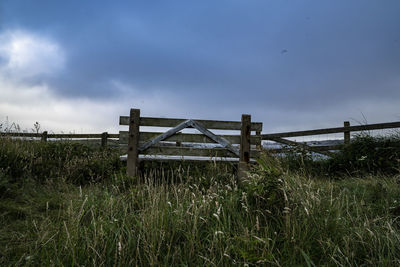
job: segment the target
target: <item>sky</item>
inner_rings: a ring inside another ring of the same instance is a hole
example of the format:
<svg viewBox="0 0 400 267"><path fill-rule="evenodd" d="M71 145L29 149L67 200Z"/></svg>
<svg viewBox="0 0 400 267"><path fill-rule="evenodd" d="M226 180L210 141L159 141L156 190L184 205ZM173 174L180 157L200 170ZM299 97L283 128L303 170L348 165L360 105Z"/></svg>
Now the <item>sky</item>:
<svg viewBox="0 0 400 267"><path fill-rule="evenodd" d="M400 0L290 0L111 1L0 0L0 123L13 122L29 130L37 120L43 130L55 132L94 133L107 131L113 134L124 128L118 125L120 115L129 115L129 108L140 108L142 116L224 120L240 120L242 114L252 114L252 121L264 122L263 133L341 126L346 119L352 124L400 121Z"/></svg>

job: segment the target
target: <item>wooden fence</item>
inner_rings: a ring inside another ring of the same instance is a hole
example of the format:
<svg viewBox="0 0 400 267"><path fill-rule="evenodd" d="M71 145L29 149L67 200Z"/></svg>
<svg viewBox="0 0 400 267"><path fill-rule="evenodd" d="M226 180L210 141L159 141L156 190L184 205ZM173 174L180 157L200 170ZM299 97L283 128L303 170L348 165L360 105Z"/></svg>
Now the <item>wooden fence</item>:
<svg viewBox="0 0 400 267"><path fill-rule="evenodd" d="M310 136L343 133L344 144L350 144L350 133L354 132L378 130L400 128L400 122L393 122L350 126L349 122L345 121L342 127L298 131L262 134L262 122L251 122L251 115L242 115L242 121L195 120L163 118L140 117L140 110L132 109L130 116L120 116L120 125L129 125L129 131L122 131L118 134L110 134L106 132L99 134L50 134L46 131L42 133L0 133L0 136L27 138L39 138L43 141L50 139L76 139L101 140L101 146L106 147L109 139L118 139L122 151L128 151L128 172L131 176L137 172L138 154L148 155L212 157L217 158L231 157L239 159L239 165L244 163L242 169L246 169L250 159L259 156L262 140L269 140L282 144L296 147L316 153L331 155L333 151L339 149L342 145L318 146L311 146L304 143L289 140L284 138ZM157 132L139 132L140 126L173 128L163 133ZM207 129L228 130L241 130L241 135L226 134L222 135L215 135ZM221 147L207 148L199 148L193 147L193 143L199 144L219 144ZM183 128L197 128L202 134L179 133ZM274 153L284 152L282 149L269 149ZM256 133L251 136L251 132Z"/></svg>
<svg viewBox="0 0 400 267"><path fill-rule="evenodd" d="M396 128L400 128L400 122L395 122L383 123L360 125L354 126L350 126L350 122L345 121L343 127L329 128L310 130L287 132L276 133L266 134L261 134L262 140L269 140L286 145L299 147L306 150L317 153L327 155L331 155L330 151L335 150L341 147L340 145L328 146L310 146L306 144L289 140L283 137L293 137L314 136L316 135L342 133L344 134L344 144L350 144L350 133L355 132L375 130L391 129ZM275 152L280 152L280 150L275 150Z"/></svg>
<svg viewBox="0 0 400 267"><path fill-rule="evenodd" d="M41 133L16 133L10 132L0 133L1 136L13 137L18 138L40 138L42 142L43 141L45 142L49 139L74 139L101 140L101 145L102 147L106 147L109 139L119 139L119 134L110 134L106 132L104 132L100 134L54 134L50 133L50 134L46 131L45 131Z"/></svg>
<svg viewBox="0 0 400 267"><path fill-rule="evenodd" d="M239 162L239 170L246 170L251 158L257 157L261 144L261 139L259 136L262 130L262 123L258 122L251 122L251 116L243 114L241 121L228 121L163 118L140 117L140 109L131 109L130 116L120 116L120 125L125 125L129 126L129 131L120 131L120 140L122 144L127 144L127 171L128 175L133 176L137 174L139 155L166 156L182 156L211 157L216 160L223 157L229 157L238 158ZM163 133L155 132L140 132L140 126L153 127L163 127L172 128ZM208 129L227 130L241 130L241 135L216 135ZM202 134L180 133L184 128L194 128ZM196 146L197 143L208 144L201 148ZM210 144L218 144L218 147L209 147ZM254 131L254 135L250 134Z"/></svg>

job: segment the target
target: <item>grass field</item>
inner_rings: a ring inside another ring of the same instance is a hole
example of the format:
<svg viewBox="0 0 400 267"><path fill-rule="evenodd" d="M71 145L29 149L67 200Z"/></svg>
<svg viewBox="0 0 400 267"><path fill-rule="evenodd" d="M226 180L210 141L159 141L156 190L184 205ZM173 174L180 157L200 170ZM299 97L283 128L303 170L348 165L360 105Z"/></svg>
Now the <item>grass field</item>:
<svg viewBox="0 0 400 267"><path fill-rule="evenodd" d="M376 266L400 266L400 177L398 173L361 172L356 175L316 175L306 169L306 165L292 164L292 168L288 168L288 163L266 155L251 171L247 182L238 186L233 166L208 164L197 167L190 165L155 165L146 167L140 183L124 175L125 167L119 162L117 154L110 150L96 149L75 144L39 143L0 139L0 266L19 265L112 266L148 265L199 266L261 265L274 266L346 266L353 265Z"/></svg>

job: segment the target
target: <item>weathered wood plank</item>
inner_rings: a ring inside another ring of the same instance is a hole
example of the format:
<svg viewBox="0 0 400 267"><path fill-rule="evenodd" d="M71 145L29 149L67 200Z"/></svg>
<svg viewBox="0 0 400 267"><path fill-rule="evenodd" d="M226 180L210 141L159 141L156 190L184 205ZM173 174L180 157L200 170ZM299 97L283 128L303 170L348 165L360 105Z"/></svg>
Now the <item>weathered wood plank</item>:
<svg viewBox="0 0 400 267"><path fill-rule="evenodd" d="M312 146L313 150L316 151L331 151L338 150L343 146L339 145L334 145L330 146ZM267 151L267 152L275 154L276 153L283 153L287 152L288 149L286 148L263 148L263 151Z"/></svg>
<svg viewBox="0 0 400 267"><path fill-rule="evenodd" d="M174 161L187 162L191 162L195 163L200 162L204 162L223 163L236 164L239 162L239 158L223 157L219 157L215 158L209 157L187 156L181 157L183 156L167 156L163 155L159 156L155 155L140 155L139 157L139 161L148 161L169 162ZM122 155L124 156L120 156L121 161L126 161L126 155ZM250 163L254 164L257 163L254 159L251 159Z"/></svg>
<svg viewBox="0 0 400 267"><path fill-rule="evenodd" d="M119 134L108 134L108 138L110 139L115 138L119 138Z"/></svg>
<svg viewBox="0 0 400 267"><path fill-rule="evenodd" d="M332 154L331 152L327 151L322 151L315 149L314 148L314 147L301 143L285 139L279 138L280 137L276 137L272 139L269 140L292 146L295 146L300 147L306 150L312 151L313 152L322 154L327 156L331 156Z"/></svg>
<svg viewBox="0 0 400 267"><path fill-rule="evenodd" d="M222 148L217 148L207 149L201 148L179 147L171 147L158 146L154 147L151 147L144 151L139 153L145 155L160 155L183 156L191 156L212 157L237 157L235 154L226 149ZM259 156L259 150L255 150L251 152L253 157Z"/></svg>
<svg viewBox="0 0 400 267"><path fill-rule="evenodd" d="M257 145L257 149L261 149L261 144L262 146L261 140L260 143L256 144ZM261 135L261 131L256 131L256 136L260 136ZM250 141L251 145L252 143L251 142L251 138Z"/></svg>
<svg viewBox="0 0 400 267"><path fill-rule="evenodd" d="M241 121L241 132L240 153L240 158L238 168L238 178L239 184L243 183L247 178L247 171L249 167L250 157L250 139L251 129L250 131L251 123L251 115L246 114L242 114Z"/></svg>
<svg viewBox="0 0 400 267"><path fill-rule="evenodd" d="M223 147L227 149L231 152L238 156L239 156L239 151L238 149L233 147L227 140L222 137L216 135L207 129L203 127L200 123L192 120L190 120L190 124L199 131L211 139L215 142L219 144Z"/></svg>
<svg viewBox="0 0 400 267"><path fill-rule="evenodd" d="M190 158L189 159L186 155L185 158L180 157L176 158L169 158L165 157L159 158L151 157L139 158L139 161L148 161L167 162L174 162L178 161L185 162L195 163L208 161L214 163L223 163L238 164L238 162L239 162L237 158L222 158L224 157L216 158L209 158L211 157L204 158L200 157L196 159ZM252 161L253 164L256 161Z"/></svg>
<svg viewBox="0 0 400 267"><path fill-rule="evenodd" d="M188 119L166 118L142 117L140 119L140 126L146 126L169 127L174 127L179 124L187 120ZM202 124L205 128L209 129L232 130L241 130L241 121L229 121L207 120L201 120L193 119ZM262 122L254 122L251 126L251 131L262 131ZM120 125L128 125L129 121L129 116L120 116Z"/></svg>
<svg viewBox="0 0 400 267"><path fill-rule="evenodd" d="M340 133L348 131L352 132L372 130L388 129L395 128L400 128L400 122L390 122L388 123L381 123L364 125L345 127L328 128L322 129L309 130L301 131L285 132L279 133L265 134L261 135L262 140L270 140L270 138L281 137L286 137L307 136L325 134Z"/></svg>
<svg viewBox="0 0 400 267"><path fill-rule="evenodd" d="M202 134L178 133L165 139L164 141L178 142L209 143L214 143L214 141L208 137ZM162 133L156 132L140 132L140 141L142 142L147 141L156 137ZM217 135L222 137L228 141L232 144L240 144L240 135ZM122 144L127 144L128 140L128 131L120 131L119 134L120 140L118 141ZM261 145L261 136L250 136L250 141L252 145Z"/></svg>
<svg viewBox="0 0 400 267"><path fill-rule="evenodd" d="M139 123L138 123L140 116L140 109L132 109L131 108L130 113L129 133L128 146L127 169L127 175L130 176L136 176L138 173L138 162L139 140Z"/></svg>
<svg viewBox="0 0 400 267"><path fill-rule="evenodd" d="M344 142L345 144L349 144L350 142L350 131L344 131ZM348 121L344 121L344 127L346 128L350 127L350 122Z"/></svg>
<svg viewBox="0 0 400 267"><path fill-rule="evenodd" d="M249 163L250 155L250 131L251 119L251 115L246 114L242 114L242 118L241 123L242 124L241 131L240 155L240 161L242 161L246 163L246 164Z"/></svg>
<svg viewBox="0 0 400 267"><path fill-rule="evenodd" d="M20 137L37 138L42 138L43 135L40 133L0 133L0 136L15 137Z"/></svg>
<svg viewBox="0 0 400 267"><path fill-rule="evenodd" d="M107 146L108 134L107 132L103 132L102 134L101 141L101 145L102 147L106 147Z"/></svg>
<svg viewBox="0 0 400 267"><path fill-rule="evenodd" d="M142 152L149 148L150 147L165 139L186 128L190 125L191 121L192 120L188 120L181 123L172 129L168 130L168 131L163 133L147 142L139 147L139 151Z"/></svg>
<svg viewBox="0 0 400 267"><path fill-rule="evenodd" d="M46 142L47 142L48 134L47 130L46 132L45 130L42 134L41 141Z"/></svg>
<svg viewBox="0 0 400 267"><path fill-rule="evenodd" d="M57 138L77 139L82 138L80 139L88 138L86 139L93 138L101 138L103 134L51 134L47 133L47 138ZM34 138L35 137L42 137L43 135L44 134L32 133L0 133L0 135L4 136L17 137L30 137ZM118 138L121 136L118 134L108 134L108 138ZM127 144L128 132L128 131L126 131L126 142Z"/></svg>
<svg viewBox="0 0 400 267"><path fill-rule="evenodd" d="M72 138L101 138L102 136L102 134L48 134L48 138Z"/></svg>

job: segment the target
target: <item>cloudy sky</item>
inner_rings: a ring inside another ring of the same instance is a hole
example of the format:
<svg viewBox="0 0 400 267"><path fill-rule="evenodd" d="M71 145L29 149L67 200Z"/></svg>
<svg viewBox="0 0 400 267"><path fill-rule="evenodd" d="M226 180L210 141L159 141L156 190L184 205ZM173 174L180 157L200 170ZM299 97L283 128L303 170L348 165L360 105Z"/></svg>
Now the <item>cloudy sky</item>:
<svg viewBox="0 0 400 267"><path fill-rule="evenodd" d="M400 1L396 0L285 0L115 1L0 0L0 123L9 120L29 130L37 120L45 130L60 132L118 132L118 115L127 115L131 107L140 108L143 116L149 116L239 120L242 113L252 114L252 121L262 121L266 132L341 126L346 119L352 123L400 121Z"/></svg>

